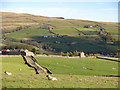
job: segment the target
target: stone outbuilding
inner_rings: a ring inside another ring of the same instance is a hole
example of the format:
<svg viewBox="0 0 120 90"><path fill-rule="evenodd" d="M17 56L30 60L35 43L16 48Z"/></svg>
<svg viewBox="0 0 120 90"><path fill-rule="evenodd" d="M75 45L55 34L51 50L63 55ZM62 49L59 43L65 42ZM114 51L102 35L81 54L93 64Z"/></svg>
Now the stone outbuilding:
<svg viewBox="0 0 120 90"><path fill-rule="evenodd" d="M84 52L80 52L80 58L85 58L86 57Z"/></svg>
<svg viewBox="0 0 120 90"><path fill-rule="evenodd" d="M25 50L26 56L34 56L33 52L31 52L27 50Z"/></svg>
<svg viewBox="0 0 120 90"><path fill-rule="evenodd" d="M34 53L27 50L23 50L25 51L21 51L21 55L26 56L34 56Z"/></svg>

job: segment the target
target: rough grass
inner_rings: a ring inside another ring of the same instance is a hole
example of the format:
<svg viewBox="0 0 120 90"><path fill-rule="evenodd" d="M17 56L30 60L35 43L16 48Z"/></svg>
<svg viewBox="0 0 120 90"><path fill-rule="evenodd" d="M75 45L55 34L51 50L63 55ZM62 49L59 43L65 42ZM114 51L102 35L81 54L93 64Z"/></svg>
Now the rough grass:
<svg viewBox="0 0 120 90"><path fill-rule="evenodd" d="M73 75L53 75L59 80L57 81L48 81L46 77L44 76L46 75L42 75L28 74L30 75L26 74L16 74L11 76L3 75L3 81L2 79L3 87L4 88L117 88L118 86L118 79L115 77L101 77L89 76Z"/></svg>
<svg viewBox="0 0 120 90"><path fill-rule="evenodd" d="M39 74L35 74L34 70L28 67L24 62L22 58L23 57L2 57L2 79L2 87L5 88L117 88L118 86L118 78L116 77L110 77L94 76L97 75L109 75L117 75L118 68L116 62L109 61L105 61L101 59L81 59L69 58L47 57L36 57L37 59L40 63L41 64L51 70L54 74L53 76L57 78L59 80L57 81L48 81L45 75ZM4 72L5 70L12 73L14 75L9 76L4 74ZM93 69L93 70L94 71L83 68L83 66L90 69L90 68ZM112 69L113 67L117 69ZM72 74L69 74L70 73Z"/></svg>

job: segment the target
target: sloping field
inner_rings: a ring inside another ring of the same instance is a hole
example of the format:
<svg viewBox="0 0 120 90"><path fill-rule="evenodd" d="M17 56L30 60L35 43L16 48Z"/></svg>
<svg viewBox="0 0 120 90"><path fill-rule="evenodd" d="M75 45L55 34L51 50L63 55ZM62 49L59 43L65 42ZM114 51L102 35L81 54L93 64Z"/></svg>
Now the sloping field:
<svg viewBox="0 0 120 90"><path fill-rule="evenodd" d="M18 57L2 57L2 76L3 74L2 80L2 84L3 88L117 88L118 86L118 78L116 77L112 77L96 76L99 75L117 75L118 71L118 64L117 62L109 61L105 61L101 59L89 58L79 59L81 58L71 58L45 57L36 57L40 64L48 68L54 74L52 75L58 79L58 81L50 81L42 74L35 74L35 71L31 68L24 64L24 60L20 56ZM10 72L13 74L10 76L6 75L5 76L4 71Z"/></svg>

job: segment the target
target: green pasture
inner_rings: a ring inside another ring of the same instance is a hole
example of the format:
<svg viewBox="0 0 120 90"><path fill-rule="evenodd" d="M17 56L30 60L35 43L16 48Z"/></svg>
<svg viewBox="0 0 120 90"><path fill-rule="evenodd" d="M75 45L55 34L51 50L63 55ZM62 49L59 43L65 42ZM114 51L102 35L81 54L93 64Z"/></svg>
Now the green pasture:
<svg viewBox="0 0 120 90"><path fill-rule="evenodd" d="M27 66L21 56L17 56L19 57L2 57L2 87L5 88L117 88L118 86L118 78L116 77L110 77L96 76L99 75L118 75L118 63L113 61L107 61L102 59L90 58L72 58L54 57L35 57L41 65L42 65L48 68L54 74L52 75L58 79L58 81L49 81L44 74L35 74L34 69L31 68ZM9 76L4 74L5 71L13 73L11 74L13 75Z"/></svg>
<svg viewBox="0 0 120 90"><path fill-rule="evenodd" d="M35 57L41 65L42 65L46 67L51 70L54 74L65 74L82 75L118 75L118 63L113 61L107 61L103 59L89 58L72 58L56 57ZM24 64L24 60L20 56L18 57L2 57L3 72L6 71L14 73L29 73L33 70L26 65ZM21 71L18 69L22 69Z"/></svg>
<svg viewBox="0 0 120 90"><path fill-rule="evenodd" d="M43 36L46 35L44 36L49 35L53 35L51 34L50 34L48 30L42 29L33 29L35 30L31 29L24 29L26 30L22 30L15 32L14 32L6 36L8 38L18 39L25 38L30 38Z"/></svg>
<svg viewBox="0 0 120 90"><path fill-rule="evenodd" d="M53 73L58 74L67 74L71 73L75 75L117 75L118 73L118 63L116 62L106 61L101 59L91 58L65 58L53 57L55 58L51 57L36 57L36 58L41 65L42 63L42 65L47 67L52 70ZM115 70L111 69L113 68L117 68Z"/></svg>
<svg viewBox="0 0 120 90"><path fill-rule="evenodd" d="M55 29L53 30L56 34L57 33L61 35L65 35L74 36L74 37L79 35L77 34L80 33L73 28L71 27L65 27L67 28L64 27L62 28Z"/></svg>

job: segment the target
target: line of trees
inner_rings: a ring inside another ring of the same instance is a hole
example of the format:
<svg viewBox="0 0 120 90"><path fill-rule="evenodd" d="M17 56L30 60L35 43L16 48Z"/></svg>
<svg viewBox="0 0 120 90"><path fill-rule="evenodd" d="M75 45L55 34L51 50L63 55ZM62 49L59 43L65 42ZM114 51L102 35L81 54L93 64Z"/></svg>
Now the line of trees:
<svg viewBox="0 0 120 90"><path fill-rule="evenodd" d="M5 46L2 46L2 49L14 49L12 50L17 49L28 49L30 52L34 47L33 46L25 44L20 44L14 43L16 44L9 44Z"/></svg>
<svg viewBox="0 0 120 90"><path fill-rule="evenodd" d="M64 56L72 56L70 57L75 56L80 56L80 53L76 51L72 52L66 52L68 53L61 52L61 55Z"/></svg>

